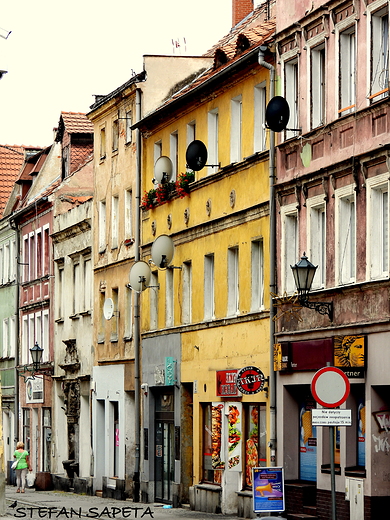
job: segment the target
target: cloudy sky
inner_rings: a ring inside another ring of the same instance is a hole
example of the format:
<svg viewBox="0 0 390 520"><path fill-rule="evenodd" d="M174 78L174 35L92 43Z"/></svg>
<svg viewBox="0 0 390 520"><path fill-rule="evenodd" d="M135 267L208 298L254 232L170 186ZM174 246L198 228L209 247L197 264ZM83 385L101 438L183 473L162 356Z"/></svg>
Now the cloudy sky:
<svg viewBox="0 0 390 520"><path fill-rule="evenodd" d="M55 0L2 0L0 8L0 28L12 31L8 39L0 38L0 70L8 71L0 81L0 144L47 145L53 142L53 128L57 125L61 111L87 112L94 99L93 94L107 94L129 79L133 72L142 72L144 54L174 54L172 40L180 42L180 48L174 52L190 55L202 54L231 29L232 21L232 0L113 0L69 0L62 2Z"/></svg>

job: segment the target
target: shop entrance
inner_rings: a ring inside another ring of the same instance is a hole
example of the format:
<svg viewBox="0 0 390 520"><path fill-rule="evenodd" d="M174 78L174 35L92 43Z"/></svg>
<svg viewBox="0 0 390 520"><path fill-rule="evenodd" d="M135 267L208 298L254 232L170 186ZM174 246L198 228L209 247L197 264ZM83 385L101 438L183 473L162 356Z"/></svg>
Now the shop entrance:
<svg viewBox="0 0 390 520"><path fill-rule="evenodd" d="M155 406L155 497L156 501L172 503L172 484L174 480L174 398L172 390L167 389L156 395Z"/></svg>

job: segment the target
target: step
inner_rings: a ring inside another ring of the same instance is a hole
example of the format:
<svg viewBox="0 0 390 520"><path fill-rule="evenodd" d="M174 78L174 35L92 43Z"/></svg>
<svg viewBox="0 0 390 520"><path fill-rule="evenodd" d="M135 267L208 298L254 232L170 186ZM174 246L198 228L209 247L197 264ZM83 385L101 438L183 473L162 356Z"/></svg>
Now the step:
<svg viewBox="0 0 390 520"><path fill-rule="evenodd" d="M303 508L303 513L315 516L317 515L317 507L315 506L307 505L309 506L304 505Z"/></svg>
<svg viewBox="0 0 390 520"><path fill-rule="evenodd" d="M295 514L287 514L288 520L318 520L318 516L302 513L297 513Z"/></svg>

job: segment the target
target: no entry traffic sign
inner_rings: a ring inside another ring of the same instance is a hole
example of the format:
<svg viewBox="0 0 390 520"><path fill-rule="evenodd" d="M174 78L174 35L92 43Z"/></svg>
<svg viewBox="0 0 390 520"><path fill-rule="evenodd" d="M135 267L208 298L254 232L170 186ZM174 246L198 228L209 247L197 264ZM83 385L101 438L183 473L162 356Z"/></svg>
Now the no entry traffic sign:
<svg viewBox="0 0 390 520"><path fill-rule="evenodd" d="M311 383L311 391L313 396L317 403L327 408L336 408L346 401L349 395L350 389L350 384L346 375L339 369L335 367L325 367L316 372Z"/></svg>

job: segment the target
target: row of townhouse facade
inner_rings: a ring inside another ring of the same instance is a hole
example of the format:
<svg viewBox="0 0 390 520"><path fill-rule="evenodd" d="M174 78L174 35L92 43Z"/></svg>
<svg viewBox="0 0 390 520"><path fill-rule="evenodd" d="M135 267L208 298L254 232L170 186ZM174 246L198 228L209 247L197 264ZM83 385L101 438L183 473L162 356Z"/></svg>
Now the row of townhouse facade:
<svg viewBox="0 0 390 520"><path fill-rule="evenodd" d="M327 428L312 426L311 409L318 407L309 389L314 373L327 364L341 366L350 379L351 393L343 407L352 411L352 426L336 428L335 443L337 512L343 518L374 518L389 505L388 437L389 409L388 363L389 217L388 1L270 2L253 8L253 2L233 1L233 29L202 57L144 56L144 70L106 96L97 96L87 115L62 112L53 146L27 154L2 216L0 234L1 284L3 425L5 459L11 461L15 439L23 439L32 455L39 489L49 486L112 497L180 505L188 502L195 510L254 517L252 467L279 467L284 469L286 513L329 519L331 512L330 442ZM304 254L318 267L309 300L332 304L333 316L323 315L299 304L290 267ZM291 115L286 129L276 134L265 125L267 103L276 94L287 99ZM263 372L266 382L261 392L244 394L237 390L236 379L239 369L254 366ZM36 342L45 350L39 372L32 377L30 350ZM156 260L156 245L162 241L172 247L167 259ZM162 180L156 164L170 171ZM189 157L195 141L195 163Z"/></svg>

